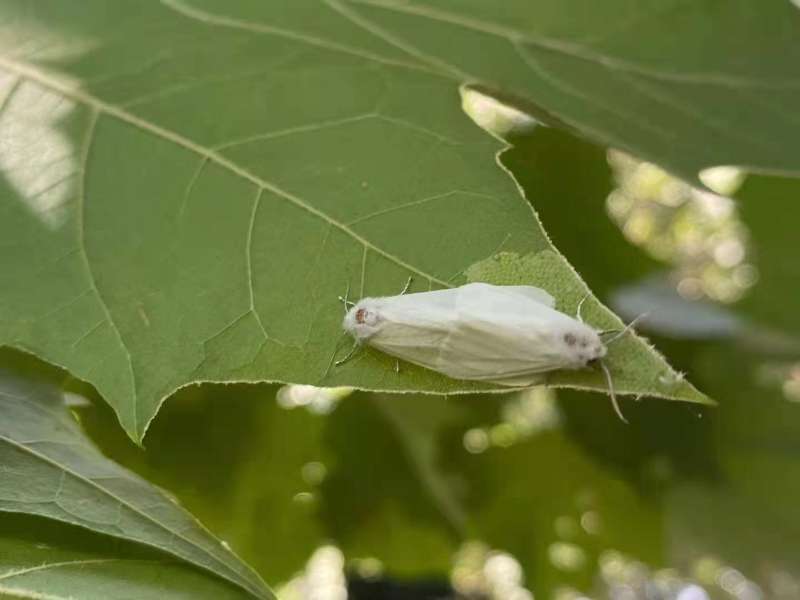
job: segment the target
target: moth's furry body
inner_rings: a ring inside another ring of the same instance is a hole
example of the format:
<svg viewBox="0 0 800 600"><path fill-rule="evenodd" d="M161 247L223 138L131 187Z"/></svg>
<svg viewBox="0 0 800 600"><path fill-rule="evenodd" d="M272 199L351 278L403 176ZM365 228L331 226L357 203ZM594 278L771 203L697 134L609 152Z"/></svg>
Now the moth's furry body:
<svg viewBox="0 0 800 600"><path fill-rule="evenodd" d="M479 380L513 386L523 386L538 383L540 373L561 369L581 369L605 357L606 348L596 331L584 323L556 310L554 300L546 291L530 286L497 286L481 283L473 283L456 288L394 296L362 299L347 312L342 325L356 340L403 360L440 372L456 379Z"/></svg>

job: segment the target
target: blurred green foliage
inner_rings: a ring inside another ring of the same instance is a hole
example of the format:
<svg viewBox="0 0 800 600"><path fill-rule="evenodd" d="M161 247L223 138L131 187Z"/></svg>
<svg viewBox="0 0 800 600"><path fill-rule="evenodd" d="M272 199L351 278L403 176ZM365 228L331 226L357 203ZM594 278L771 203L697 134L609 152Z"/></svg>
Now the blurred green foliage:
<svg viewBox="0 0 800 600"><path fill-rule="evenodd" d="M176 494L182 503L275 585L297 578L317 549L331 544L340 550L346 570L367 577L451 579L456 588L491 591L491 551L508 553L523 567L526 587L541 597L569 598L579 591L603 599L624 584L633 589L648 582L676 591L689 580L700 581L716 599L759 590L762 598L791 598L800 584L800 569L793 551L800 537L796 506L800 499L799 404L783 393L800 356L746 343L655 338L672 360L721 404L717 409L669 402L623 402L630 426L618 421L602 397L561 390L556 393L555 420L535 416L523 434L509 425L520 420L519 398L493 395L452 397L350 395L338 401L329 413L314 412L309 406L286 408L278 402L274 385L202 385L184 389L167 403L141 450L129 442L102 401L76 381L67 386L93 397L91 406L74 409L84 427L108 455ZM553 129L535 129L502 158L529 193L546 200L536 207L555 241L602 298L619 286L666 268L631 245L606 214L602 200L612 191L613 179L604 150ZM796 333L800 324L794 304L800 282L792 253L800 181L750 176L739 192L741 217L751 231L754 261L761 277L733 310L754 323Z"/></svg>
<svg viewBox="0 0 800 600"><path fill-rule="evenodd" d="M287 600L305 600L317 587L341 595L347 574L367 581L446 582L463 597L523 600L530 598L675 598L696 582L714 599L788 600L800 597L800 342L799 179L747 174L721 220L697 209L704 194L651 165L556 129L506 116L503 134L512 146L499 157L524 190L551 240L603 303L620 290L655 277L691 311L700 296L716 302L747 327L713 339L641 327L659 349L719 407L623 399L628 426L616 419L604 395L565 390L504 395L431 396L354 393L320 404L307 400L287 404L276 385L191 385L173 394L151 426L143 448L131 443L96 390L27 355L2 350L0 363L20 376L66 389L74 417L106 455L167 490L260 573ZM498 83L544 100L533 113L552 123L609 125L592 137L625 139L692 179L697 169L723 159L797 169L796 136L789 135L797 87L783 85L796 60L771 60L796 50L797 21L788 2L761 7L746 3L663 3L673 30L686 32L679 52L690 68L717 69L737 53L739 68L765 76L752 82L771 89L770 94L736 88L740 103L728 103L719 90L690 82L678 91L667 72L646 83L618 57L635 50L647 68L661 66L665 41L662 21L651 18L591 47L613 61L602 65L536 44L492 37L493 53L543 61L534 75L523 62L487 61L463 49L487 48L479 26L445 36L453 24L382 12L378 3L363 10L391 32L409 36L432 56L487 73ZM4 513L0 515L0 594L13 585L89 597L122 587L134 597L238 597L238 591L143 547L30 516ZM338 136L297 148L276 173L306 185L324 157L332 174L345 149L367 174L386 169L383 190L351 176L341 189L320 178L316 192L330 201L371 193L380 202L424 162L426 183L439 186L442 166L398 142L391 160L375 150L389 128L368 131L370 144L343 143ZM391 109L432 129L439 124L481 147L462 169L450 175L502 179L486 157L498 147L453 110L458 72L398 74ZM353 86L378 94L382 84L375 65L334 61L324 50L310 59L309 75L282 89L281 107L291 113L298 98L317 108L322 122L343 117L335 111L350 102L355 115L372 106ZM31 255L6 240L2 251L31 285L68 277L34 236L11 222L11 209L4 212L9 233L18 233L49 271L31 270ZM242 20L264 11L311 36L343 35L340 19L308 19L300 4L241 4ZM294 61L295 47L236 26L224 29L230 52L261 69L260 52ZM129 68L156 93L173 75L157 56L153 75L126 46L111 41L115 53L71 66L91 75L107 60ZM529 30L566 36L594 31L596 15L555 4ZM262 341L235 327L223 350L209 345L210 362L245 364ZM358 49L408 60L404 49L348 24L349 41ZM247 76L236 83L232 95L249 93L251 114L268 121L278 113L264 110L263 98L275 99L273 87L254 88ZM125 36L99 19L93 26L62 5L59 9L79 34L94 28L111 38L133 37L137 19L124 19ZM179 1L149 8L165 13L149 22L195 32ZM475 251L475 258L496 247L509 221L529 236L514 195L513 211ZM224 71L227 59L202 42L209 55L181 54L187 74L211 64ZM143 142L130 175L145 184L141 163L170 179L159 157ZM126 209L153 215L159 199L128 185ZM377 287L388 291L407 273L374 257ZM198 106L192 91L158 116L178 121ZM86 109L59 123L61 131L79 138L92 112ZM24 291L18 305L48 310L52 294ZM100 79L95 92L118 102L130 90ZM119 253L105 253L123 296L131 275L118 268ZM192 282L196 273L165 261L157 246L136 242ZM230 214L213 192L216 171L208 182L207 206ZM59 117L60 98L53 93L37 110ZM320 281L310 276L294 297L318 293ZM325 268L326 286L337 291L344 274ZM706 42L715 15L723 17L716 45ZM279 224L284 248L297 241L296 230ZM443 230L429 219L428 242L435 249ZM279 316L306 317L293 305L272 307ZM249 133L253 122L232 120L238 137ZM172 376L159 358L149 356L155 374ZM451 243L448 266L461 266L463 257ZM23 33L3 23L11 48ZM229 133L211 119L211 133L227 141ZM22 1L12 3L26 19L35 14ZM186 173L193 174L197 160L181 155ZM332 332L339 314L320 312ZM424 257L440 256L413 243L407 246ZM426 101L411 106L404 85ZM66 357L73 357L71 331L64 335ZM448 234L459 241L475 232L453 229ZM113 571L91 568L97 561L113 561ZM311 80L330 95L306 93ZM358 268L365 256L359 248L349 259ZM218 42L220 29L208 28L202 34ZM229 276L229 261L219 259L218 272ZM470 3L476 19L489 5ZM213 234L225 218L207 218ZM303 162L310 148L328 153ZM321 371L329 355L320 353L314 365ZM175 32L154 27L170 44ZM438 207L439 219L449 219L452 208ZM239 207L242 224L256 215ZM208 327L207 314L198 309L197 322ZM128 234L131 223L124 217L116 224ZM296 355L293 363L306 369L307 357ZM586 85L581 96L572 90L575 80ZM702 102L706 115L685 110ZM753 52L739 40L753 34ZM618 0L613 8L645 6ZM653 90L665 102L654 111ZM681 5L698 19L681 19ZM151 44L137 48L149 61ZM41 569L45 561L70 568ZM103 158L115 159L111 141ZM671 125L649 117L669 115ZM404 136L429 135L410 128ZM107 186L118 187L109 169ZM311 260L298 251L297 264ZM97 365L80 363L86 374Z"/></svg>

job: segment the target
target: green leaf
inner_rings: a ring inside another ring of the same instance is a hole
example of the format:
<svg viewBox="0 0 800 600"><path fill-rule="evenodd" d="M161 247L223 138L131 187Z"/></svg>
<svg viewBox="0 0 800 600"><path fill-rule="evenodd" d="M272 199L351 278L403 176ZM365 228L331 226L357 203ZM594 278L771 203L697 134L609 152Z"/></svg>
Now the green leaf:
<svg viewBox="0 0 800 600"><path fill-rule="evenodd" d="M776 517L763 503L741 494L727 486L704 485L691 483L677 487L666 496L666 516L673 542L669 550L672 565L700 565L711 562L711 574L715 574L713 567L717 563L717 572L723 572L728 565L733 566L761 588L764 597L780 597L782 592L788 592L787 599L792 596L792 589L781 585L783 581L796 582L800 573L800 564L794 551L798 530L797 523ZM712 580L702 582L712 589L716 582ZM774 573L781 573L781 578L775 581ZM714 525L707 517L714 514Z"/></svg>
<svg viewBox="0 0 800 600"><path fill-rule="evenodd" d="M409 365L396 374L390 358L369 351L342 368L332 367L335 352L345 351L338 297L349 285L354 295L394 295L413 274L415 291L465 282L464 272L487 282L539 284L557 296L559 309L572 314L588 289L550 242L512 179L493 160L503 145L476 127L461 111L457 77L366 29L339 5L227 4L228 15L214 15L179 1L127 5L87 0L79 10L65 3L10 0L0 6L0 184L0 270L6 282L0 290L0 343L26 350L93 384L115 409L127 433L139 442L165 396L195 381L272 381L353 386L370 390L446 393L484 390L493 386L458 381ZM702 402L708 400L681 379L644 342L631 336L613 346L609 360L617 392ZM549 378L551 384L606 390L600 373L568 373ZM620 321L591 297L583 314L598 328L620 327ZM414 19L421 27L434 21Z"/></svg>
<svg viewBox="0 0 800 600"><path fill-rule="evenodd" d="M4 514L0 518L0 594L5 598L33 598L51 600L65 600L77 598L84 600L105 600L109 598L135 598L139 600L232 600L252 597L241 589L180 562L166 558L159 553L145 550L135 545L52 521L25 515Z"/></svg>
<svg viewBox="0 0 800 600"><path fill-rule="evenodd" d="M397 0L328 0L327 4L377 38L462 81L478 82L519 98L522 106L533 103L537 114L549 113L553 122L568 126L597 141L654 162L693 182L701 169L722 164L800 174L800 125L794 110L800 102L800 81L796 65L800 62L800 10L790 1L753 3L746 0L719 1L648 0L637 2L618 0L594 3L577 0L512 0L499 5L478 0L434 0L409 2Z"/></svg>
<svg viewBox="0 0 800 600"><path fill-rule="evenodd" d="M432 402L430 397L405 395L377 400L374 395L358 393L341 400L331 414L318 414L302 407L288 408L276 401L274 385L195 385L178 392L163 409L148 433L146 450L135 447L115 424L113 412L100 402L78 409L82 425L104 452L148 480L171 490L188 509L233 546L273 587L292 578L320 545L334 543L351 559L378 557L395 577L446 572L458 542L458 522L454 523L452 505L457 499L443 498L442 489L450 481L435 481L439 474L430 460L430 438L434 425L408 439L396 424L404 416L407 422L418 409L420 419L447 421L454 399ZM504 396L494 395L475 400L482 408L498 404ZM396 418L386 419L390 407ZM422 440L424 448L411 448Z"/></svg>
<svg viewBox="0 0 800 600"><path fill-rule="evenodd" d="M148 433L146 450L134 446L115 422L114 414L99 401L79 411L80 420L87 433L106 454L148 480L173 492L185 507L237 550L238 554L272 585L288 580L301 568L316 548L330 537L318 520L321 504L319 485L333 468L323 443L327 417L299 408L287 411L275 401L275 385L201 385L182 389L166 405Z"/></svg>
<svg viewBox="0 0 800 600"><path fill-rule="evenodd" d="M800 336L800 314L795 303L790 300L800 294L800 263L793 258L797 247L797 235L798 212L796 202L800 194L800 182L796 179L750 175L736 195L740 202L742 218L749 228L756 247L756 264L759 275L758 284L742 302L741 309L758 322L773 326L792 336Z"/></svg>
<svg viewBox="0 0 800 600"><path fill-rule="evenodd" d="M438 426L449 421L453 411L451 400L409 396L380 397L371 394L348 397L329 418L327 444L335 466L322 486L326 510L323 516L333 538L348 557L374 556L385 563L387 572L393 577L408 578L447 574L460 539L464 535L465 517L450 482L443 478L437 467L434 435ZM416 430L412 421L423 420L427 415L432 422L422 430Z"/></svg>
<svg viewBox="0 0 800 600"><path fill-rule="evenodd" d="M662 550L658 505L640 495L636 488L596 462L560 431L544 433L531 440L506 448L493 448L473 459L469 474L477 529L491 546L510 552L524 565L535 594L551 598L558 587L568 583L585 590L597 575L599 554L608 548L634 553L641 559L655 562ZM600 521L599 532L582 525L587 514ZM564 562L558 555L566 546L575 557Z"/></svg>
<svg viewBox="0 0 800 600"><path fill-rule="evenodd" d="M465 566L457 562L458 549L437 548L429 514L421 500L438 509L439 529L455 532L451 544L464 550L470 541L481 541L491 549L510 553L523 567L528 587L538 596L550 598L567 583L584 590L598 577L598 559L604 550L614 548L651 561L660 558L664 544L658 504L642 495L642 490L596 459L596 452L588 452L573 440L557 403L549 404L555 417L549 424L541 414L511 412L525 405L526 392L506 396L454 397L433 404L423 396L373 396L371 404L354 407L357 398L347 399L329 419L342 467L326 489L329 503L345 485L352 490L367 473L372 484L354 500L351 494L343 503L341 490L336 512L337 538L347 556L373 555L384 561L387 574L429 578L433 573L458 579ZM612 442L622 446L641 424L628 428L609 413L596 422L616 434ZM481 430L489 446L468 449L467 438ZM562 566L556 556L561 549L578 555L577 564ZM419 482L412 488L404 481L409 466ZM403 511L417 515L412 525L402 520ZM376 406L386 422L373 420ZM365 433L354 440L356 424ZM402 508L393 506L396 497L402 497ZM396 540L408 536L404 549ZM387 530L397 532L391 536L379 535Z"/></svg>
<svg viewBox="0 0 800 600"><path fill-rule="evenodd" d="M538 217L546 224L549 239L569 260L598 298L607 300L612 290L663 269L664 265L654 260L626 239L617 225L607 216L605 200L614 189L613 173L607 159L607 149L571 135L563 130L552 128L538 128L532 132L520 134L511 131L510 137L514 146L502 155L503 164L511 171L535 207ZM586 251L590 240L591 252Z"/></svg>
<svg viewBox="0 0 800 600"><path fill-rule="evenodd" d="M3 467L3 476L0 482L0 511L36 515L81 526L96 532L141 543L163 551L233 582L257 598L273 597L259 577L167 494L106 458L88 441L65 406L58 390L49 385L23 379L0 370L0 463Z"/></svg>

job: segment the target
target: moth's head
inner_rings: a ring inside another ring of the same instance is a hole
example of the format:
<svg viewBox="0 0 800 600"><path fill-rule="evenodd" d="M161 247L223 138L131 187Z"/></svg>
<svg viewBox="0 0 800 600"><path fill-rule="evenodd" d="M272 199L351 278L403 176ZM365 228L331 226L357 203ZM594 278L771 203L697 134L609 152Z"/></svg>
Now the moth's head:
<svg viewBox="0 0 800 600"><path fill-rule="evenodd" d="M377 306L375 300L370 298L365 298L354 305L345 315L342 326L344 330L358 340L365 340L375 333L382 319Z"/></svg>
<svg viewBox="0 0 800 600"><path fill-rule="evenodd" d="M577 367L584 367L597 362L606 355L607 349L597 333L586 325L582 325L566 330L560 334L560 341L564 346L568 354L574 358L574 362Z"/></svg>

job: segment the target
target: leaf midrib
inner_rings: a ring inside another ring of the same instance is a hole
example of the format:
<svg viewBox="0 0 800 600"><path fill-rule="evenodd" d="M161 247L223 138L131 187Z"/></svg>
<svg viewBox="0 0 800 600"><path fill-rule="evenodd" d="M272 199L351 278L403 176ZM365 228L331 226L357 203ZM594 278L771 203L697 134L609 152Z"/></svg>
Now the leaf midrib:
<svg viewBox="0 0 800 600"><path fill-rule="evenodd" d="M135 559L113 558L105 559L79 559L49 563L44 563L33 567L29 567L8 571L4 573L0 573L0 581L6 580L36 572L64 567L79 566L113 563L117 562L126 563L174 564L167 561L161 561L149 559Z"/></svg>

